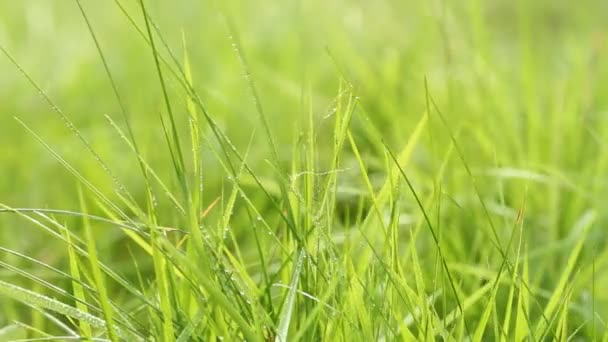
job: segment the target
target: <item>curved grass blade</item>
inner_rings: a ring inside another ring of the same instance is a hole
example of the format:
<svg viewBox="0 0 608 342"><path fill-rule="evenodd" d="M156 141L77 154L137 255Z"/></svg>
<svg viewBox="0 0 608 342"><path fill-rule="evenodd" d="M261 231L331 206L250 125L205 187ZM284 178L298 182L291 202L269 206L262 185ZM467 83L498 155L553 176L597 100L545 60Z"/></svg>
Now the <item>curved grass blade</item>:
<svg viewBox="0 0 608 342"><path fill-rule="evenodd" d="M93 327L106 329L106 321L81 310L52 298L40 294L13 284L0 280L0 294L31 306L50 310L75 319L84 321Z"/></svg>

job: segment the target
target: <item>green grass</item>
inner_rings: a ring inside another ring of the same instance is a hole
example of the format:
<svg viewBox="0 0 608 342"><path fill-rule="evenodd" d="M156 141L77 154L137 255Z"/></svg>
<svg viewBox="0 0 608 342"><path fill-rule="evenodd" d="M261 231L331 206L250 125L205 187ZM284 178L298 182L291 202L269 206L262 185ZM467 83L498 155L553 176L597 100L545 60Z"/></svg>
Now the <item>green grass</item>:
<svg viewBox="0 0 608 342"><path fill-rule="evenodd" d="M502 341L589 340L608 341L608 215L608 96L608 31L604 23L608 8L602 1L440 1L220 1L216 2L127 0L98 2L81 0L46 2L27 0L0 4L0 341L70 340L239 341L344 341L443 340Z"/></svg>

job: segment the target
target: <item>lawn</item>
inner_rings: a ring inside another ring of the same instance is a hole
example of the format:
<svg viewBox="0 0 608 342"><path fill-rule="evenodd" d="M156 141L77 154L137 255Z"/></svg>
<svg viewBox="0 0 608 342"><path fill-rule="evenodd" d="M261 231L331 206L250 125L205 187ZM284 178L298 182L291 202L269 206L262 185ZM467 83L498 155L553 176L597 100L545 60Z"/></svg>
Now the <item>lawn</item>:
<svg viewBox="0 0 608 342"><path fill-rule="evenodd" d="M559 0L373 1L336 0L283 1L23 0L0 2L0 341L78 340L97 341L409 341L414 340L483 341L608 340L608 40L608 2Z"/></svg>

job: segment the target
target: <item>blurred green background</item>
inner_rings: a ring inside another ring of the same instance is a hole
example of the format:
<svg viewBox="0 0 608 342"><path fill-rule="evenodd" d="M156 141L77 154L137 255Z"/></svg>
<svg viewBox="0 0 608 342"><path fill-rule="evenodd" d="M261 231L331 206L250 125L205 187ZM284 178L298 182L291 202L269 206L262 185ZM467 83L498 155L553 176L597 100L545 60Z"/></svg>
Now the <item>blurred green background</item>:
<svg viewBox="0 0 608 342"><path fill-rule="evenodd" d="M364 108L389 141L402 142L424 110L424 77L428 78L433 96L447 106L445 112L452 117L482 127L484 136L495 139L493 146L517 162L549 162L551 157L542 151L555 136L577 139L576 144L562 144L561 157L576 159L582 153L580 132L561 126L559 132L548 129L527 142L528 121L552 128L551 114L563 113L565 123L603 125L602 111L606 108L606 20L608 5L600 1L582 1L575 6L567 1L474 1L454 3L447 1L369 1L256 1L225 4L236 26L277 141L285 142L286 155L294 133L293 120L309 109L302 108L302 93L311 92L318 117L337 94L340 69L354 86ZM74 1L26 1L0 3L0 42L77 126L118 174L136 177L126 182L136 187L138 173L130 171L135 162L124 146L104 117L106 113L120 123L119 109L82 16ZM1 113L0 137L2 174L0 196L13 206L47 206L73 202L73 180L12 117L20 118L72 163L91 166L89 177L101 176L77 140L9 60L3 57L0 65ZM250 140L250 128L259 127L252 100L226 26L216 5L189 1L151 1L148 9L174 54L182 61L182 31L186 37L196 86L213 117L224 126L230 137L242 147ZM83 1L127 108L135 123L136 135L146 150L162 137L158 114L164 108L150 50L114 2ZM142 19L136 1L119 2L143 30ZM176 82L171 83L176 108L185 112L183 91ZM147 152L147 156L162 165L168 154ZM252 151L264 156L267 151Z"/></svg>

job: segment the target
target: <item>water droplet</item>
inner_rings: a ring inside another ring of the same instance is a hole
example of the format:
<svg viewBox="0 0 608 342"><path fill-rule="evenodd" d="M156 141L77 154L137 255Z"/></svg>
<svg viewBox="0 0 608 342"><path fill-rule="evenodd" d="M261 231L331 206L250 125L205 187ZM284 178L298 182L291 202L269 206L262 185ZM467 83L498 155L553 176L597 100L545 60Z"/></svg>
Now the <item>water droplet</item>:
<svg viewBox="0 0 608 342"><path fill-rule="evenodd" d="M262 217L258 215L257 218L256 216L257 221L262 221Z"/></svg>

